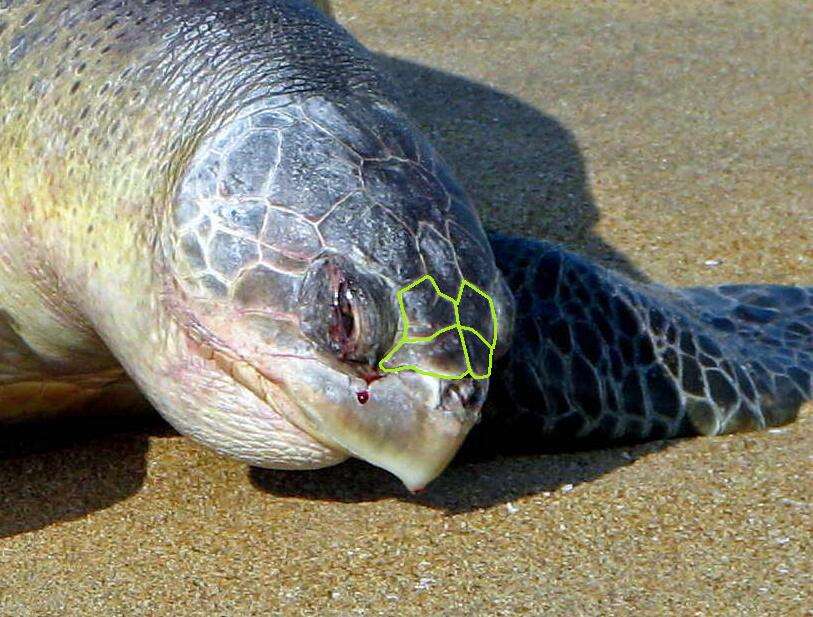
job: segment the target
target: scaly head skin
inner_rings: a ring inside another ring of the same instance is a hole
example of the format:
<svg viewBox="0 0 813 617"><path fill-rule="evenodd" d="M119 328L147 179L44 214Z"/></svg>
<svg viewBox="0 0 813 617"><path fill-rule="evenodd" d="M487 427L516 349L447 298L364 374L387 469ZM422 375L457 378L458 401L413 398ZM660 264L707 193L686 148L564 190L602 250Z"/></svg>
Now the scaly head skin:
<svg viewBox="0 0 813 617"><path fill-rule="evenodd" d="M309 96L300 99L264 100L243 108L221 128L203 140L185 170L163 222L162 243L170 285L166 293L200 356L223 354L235 367L231 375L300 429L336 451L351 454L393 471L411 488L420 488L442 470L474 423L485 396L486 381L440 379L411 372L384 375L378 369L380 359L393 346L402 327L395 292L428 272L447 293L454 294L464 277L498 297L500 313L506 312L500 279L479 223L465 198L433 150L390 103L370 98ZM453 321L450 305L439 300L430 289L417 288L406 297L410 328L430 333ZM461 373L466 361L456 335L408 350L412 361L443 374ZM467 323L488 332L492 321L487 304L471 298L465 305ZM472 352L476 362L483 363L486 354Z"/></svg>
<svg viewBox="0 0 813 617"><path fill-rule="evenodd" d="M445 294L455 296L463 276L495 299L503 347L508 341L511 305L475 212L437 155L392 103L366 52L348 34L304 2L267 0L112 4L55 0L30 10L12 9L0 45L7 52L24 33L0 92L6 114L0 137L0 201L12 205L0 224L0 284L15 291L6 309L18 316L25 340L52 341L41 353L64 364L81 355L107 358L96 333L156 407L178 430L220 451L259 466L312 469L356 456L392 471L415 490L440 473L477 418L487 381L449 381L413 373L379 374L378 362L395 343L401 327L396 290L429 273ZM406 300L410 328L425 335L451 323L448 306L426 288L416 288ZM410 347L405 361L448 375L466 366L459 340L447 339L425 347ZM488 336L492 321L487 304L475 300L460 304L465 322ZM41 296L55 301L49 314L26 330L25 319ZM22 251L13 238L30 238L35 251ZM49 278L40 277L38 264L49 264Z"/></svg>

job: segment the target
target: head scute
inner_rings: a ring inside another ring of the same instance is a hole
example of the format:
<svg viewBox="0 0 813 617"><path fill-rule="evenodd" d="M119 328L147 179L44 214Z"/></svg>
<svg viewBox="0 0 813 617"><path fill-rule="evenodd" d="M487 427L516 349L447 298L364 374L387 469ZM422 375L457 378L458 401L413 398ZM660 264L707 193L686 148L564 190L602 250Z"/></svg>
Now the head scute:
<svg viewBox="0 0 813 617"><path fill-rule="evenodd" d="M442 292L434 278L428 274L397 290L396 295L402 322L401 337L395 345L382 359L379 364L380 370L385 373L393 373L409 371L428 376L449 380L457 380L470 377L476 380L488 379L491 374L493 355L497 342L498 330L497 315L494 302L487 293L469 281L463 279L454 298ZM466 371L456 374L450 374L424 368L416 364L399 364L388 366L401 349L410 345L430 345L440 337L449 332L455 332L458 336L465 360ZM439 328L427 336L409 336L410 324L405 301L405 294L427 281L439 299L452 305L454 322ZM468 288L487 302L491 321L491 336L485 336L476 328L461 321L461 303L470 299L463 296ZM475 336L488 350L486 370L479 372L474 368L469 348L471 341L465 333Z"/></svg>

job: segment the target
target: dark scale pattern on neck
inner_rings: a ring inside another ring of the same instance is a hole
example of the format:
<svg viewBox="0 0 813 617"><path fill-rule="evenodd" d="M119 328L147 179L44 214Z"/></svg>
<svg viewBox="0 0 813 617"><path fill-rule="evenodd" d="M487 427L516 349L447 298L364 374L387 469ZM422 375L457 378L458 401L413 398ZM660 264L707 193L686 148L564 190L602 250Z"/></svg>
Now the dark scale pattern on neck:
<svg viewBox="0 0 813 617"><path fill-rule="evenodd" d="M490 237L497 262L516 298L515 338L509 353L498 362L483 420L471 436L474 447L507 442L519 449L566 448L576 442L595 444L638 441L695 434L709 435L760 429L793 421L802 403L813 396L813 288L764 285L735 285L677 290L637 283L547 243L499 236Z"/></svg>

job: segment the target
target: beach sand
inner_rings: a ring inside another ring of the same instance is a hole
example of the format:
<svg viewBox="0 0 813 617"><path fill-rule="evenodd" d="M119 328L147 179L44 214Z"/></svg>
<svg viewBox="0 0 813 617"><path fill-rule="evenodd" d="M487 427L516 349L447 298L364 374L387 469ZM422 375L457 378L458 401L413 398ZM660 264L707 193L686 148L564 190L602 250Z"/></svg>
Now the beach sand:
<svg viewBox="0 0 813 617"><path fill-rule="evenodd" d="M809 407L796 424L763 433L689 440L591 452L458 462L422 494L411 496L387 473L359 462L307 473L257 471L207 451L154 422L52 425L30 429L3 429L0 453L0 615L265 615L279 613L325 615L510 615L797 615L812 614L813 432ZM453 166L490 227L554 240L639 278L680 285L746 281L813 284L813 191L810 184L813 137L810 112L812 15L805 2L617 2L592 5L523 1L347 1L336 2L338 19L374 50L401 86L406 106Z"/></svg>

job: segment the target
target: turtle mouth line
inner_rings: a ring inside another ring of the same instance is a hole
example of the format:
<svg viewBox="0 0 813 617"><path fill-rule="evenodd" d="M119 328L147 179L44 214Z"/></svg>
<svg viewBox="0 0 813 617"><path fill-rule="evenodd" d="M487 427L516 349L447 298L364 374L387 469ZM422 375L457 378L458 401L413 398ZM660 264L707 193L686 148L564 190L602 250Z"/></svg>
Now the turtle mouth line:
<svg viewBox="0 0 813 617"><path fill-rule="evenodd" d="M183 329L188 349L198 357L211 364L227 375L234 381L251 392L273 411L279 414L327 448L350 454L346 449L336 442L321 435L307 419L305 413L296 402L286 392L281 381L271 376L247 361L231 348L219 341L212 345L216 337L204 337L199 328ZM301 359L316 360L315 358L300 356L294 356ZM286 357L284 353L279 357Z"/></svg>

